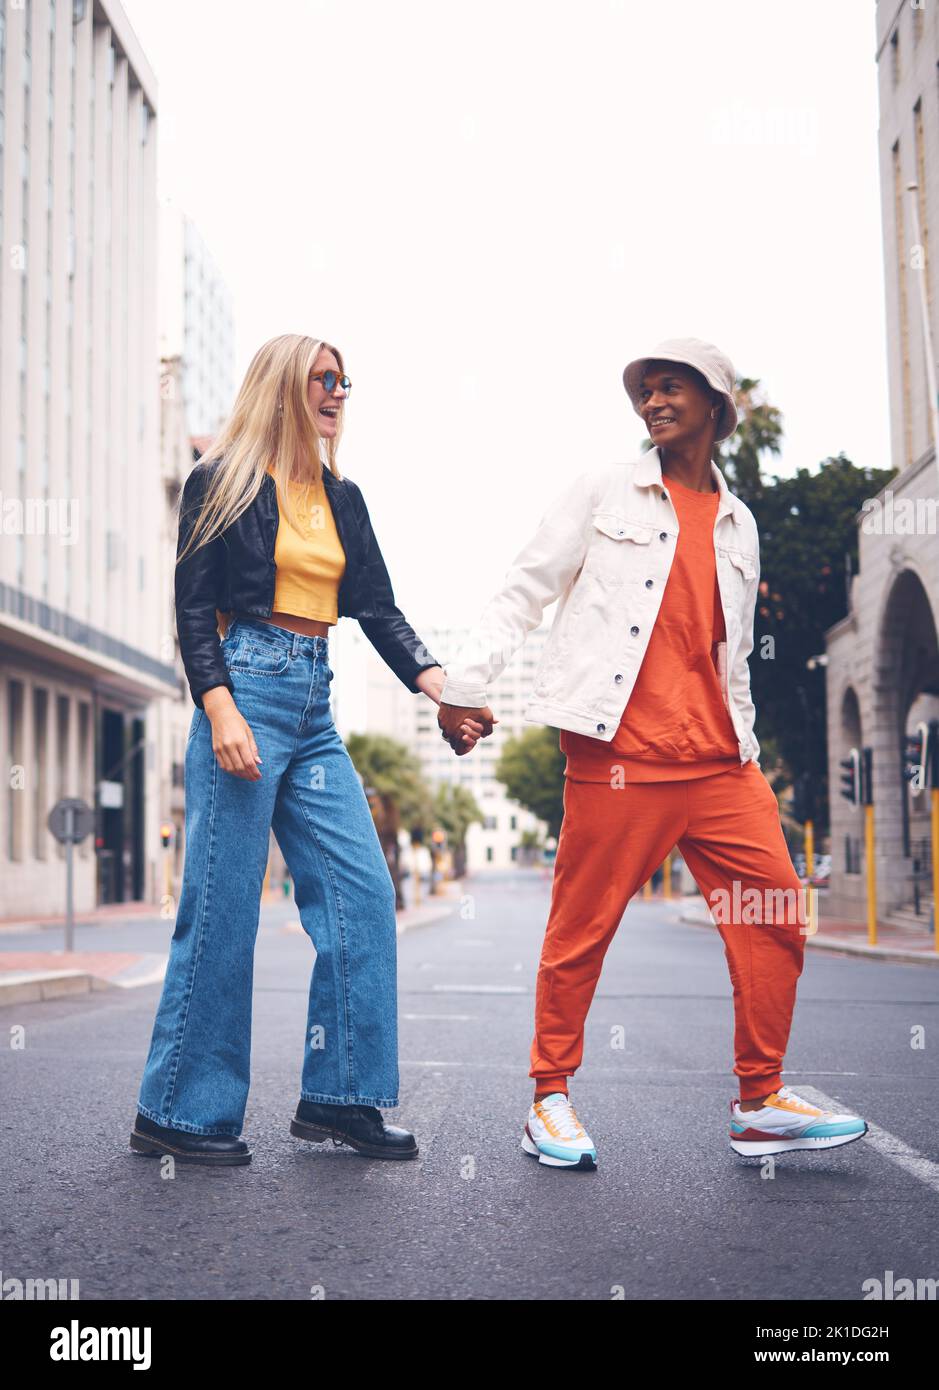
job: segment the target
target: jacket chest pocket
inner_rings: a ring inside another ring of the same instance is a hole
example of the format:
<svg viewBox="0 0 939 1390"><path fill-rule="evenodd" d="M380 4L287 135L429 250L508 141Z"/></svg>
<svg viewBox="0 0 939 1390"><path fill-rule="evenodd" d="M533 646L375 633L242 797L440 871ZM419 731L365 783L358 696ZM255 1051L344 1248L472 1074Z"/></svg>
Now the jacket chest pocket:
<svg viewBox="0 0 939 1390"><path fill-rule="evenodd" d="M728 587L729 596L739 613L742 609L747 587L750 581L756 579L757 567L756 557L740 550L718 546L717 554L724 578L724 584Z"/></svg>
<svg viewBox="0 0 939 1390"><path fill-rule="evenodd" d="M628 518L618 513L598 511L592 515L592 530L583 572L604 584L620 584L636 572L636 566L649 556L648 548L654 529L653 525Z"/></svg>

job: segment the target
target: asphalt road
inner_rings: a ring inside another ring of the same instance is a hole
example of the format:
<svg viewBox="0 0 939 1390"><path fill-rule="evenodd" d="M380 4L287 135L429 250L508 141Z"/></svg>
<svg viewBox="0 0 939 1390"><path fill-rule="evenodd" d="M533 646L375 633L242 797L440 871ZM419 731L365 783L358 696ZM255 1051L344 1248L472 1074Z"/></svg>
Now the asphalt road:
<svg viewBox="0 0 939 1390"><path fill-rule="evenodd" d="M172 1181L126 1146L160 986L2 1009L0 1037L22 1025L26 1047L3 1047L0 1149L4 1177L0 1256L1 1277L78 1278L82 1299L612 1299L860 1299L866 1279L939 1277L939 1136L936 1123L939 974L934 970L808 952L784 1079L862 1112L877 1128L875 1136L839 1150L786 1156L764 1177L758 1161L737 1158L727 1143L728 1100L733 1094L731 989L717 931L677 922L670 905L633 900L610 950L588 1023L585 1061L570 1094L600 1153L595 1174L546 1168L521 1152L519 1141L531 1094L528 1066L535 973L551 885L537 870L466 880L469 900L445 919L407 932L399 939L402 1105L385 1116L416 1131L422 1155L408 1164L365 1160L346 1148L307 1145L288 1134L298 1088L312 947L305 936L280 929L296 909L278 906L265 912L256 955L252 1082L244 1133L255 1153L251 1165L226 1171L178 1166ZM172 925L79 928L78 947L161 949ZM926 1049L911 1048L911 1030L925 1026Z"/></svg>

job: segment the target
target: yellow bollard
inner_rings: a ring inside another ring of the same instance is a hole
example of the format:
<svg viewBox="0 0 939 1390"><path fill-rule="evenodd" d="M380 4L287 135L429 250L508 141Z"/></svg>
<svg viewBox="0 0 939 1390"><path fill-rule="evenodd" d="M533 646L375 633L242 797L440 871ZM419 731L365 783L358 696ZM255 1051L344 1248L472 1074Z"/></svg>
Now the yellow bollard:
<svg viewBox="0 0 939 1390"><path fill-rule="evenodd" d="M877 916L876 871L874 859L874 808L871 803L864 806L865 818L865 847L866 867L868 944L872 946L877 945Z"/></svg>
<svg viewBox="0 0 939 1390"><path fill-rule="evenodd" d="M663 866L663 896L666 901L670 901L672 896L671 889L671 855L670 852L667 856Z"/></svg>
<svg viewBox="0 0 939 1390"><path fill-rule="evenodd" d="M810 878L814 870L814 829L812 820L805 821L805 846L806 876Z"/></svg>
<svg viewBox="0 0 939 1390"><path fill-rule="evenodd" d="M933 787L931 791L931 841L932 863L933 908L934 944L934 950L939 954L939 788Z"/></svg>

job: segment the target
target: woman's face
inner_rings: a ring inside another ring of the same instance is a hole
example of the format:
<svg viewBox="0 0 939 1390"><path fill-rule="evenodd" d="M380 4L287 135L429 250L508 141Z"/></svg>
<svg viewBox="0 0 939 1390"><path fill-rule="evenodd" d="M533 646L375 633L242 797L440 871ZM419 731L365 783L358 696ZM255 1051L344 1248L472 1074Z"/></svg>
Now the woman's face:
<svg viewBox="0 0 939 1390"><path fill-rule="evenodd" d="M334 353L324 348L317 357L311 371L308 383L308 398L311 409L316 414L318 427L322 436L329 438L335 437L338 429L338 420L343 408L346 393L337 379L334 391L330 394L325 389L322 379L314 379L330 368L341 375L341 369Z"/></svg>

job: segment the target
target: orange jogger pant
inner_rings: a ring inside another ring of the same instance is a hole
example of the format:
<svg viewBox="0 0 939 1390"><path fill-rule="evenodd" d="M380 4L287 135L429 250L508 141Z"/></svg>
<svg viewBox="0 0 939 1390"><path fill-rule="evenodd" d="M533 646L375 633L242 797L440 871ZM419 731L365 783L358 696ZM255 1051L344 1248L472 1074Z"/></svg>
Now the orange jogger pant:
<svg viewBox="0 0 939 1390"><path fill-rule="evenodd" d="M775 795L759 767L752 761L715 775L691 780L614 785L565 779L563 818L556 857L550 910L538 973L530 1073L538 1090L566 1089L566 1080L582 1063L585 1022L607 950L631 897L653 874L676 844L706 901L722 936L732 984L735 1015L735 1068L741 1100L759 1099L778 1088L804 956L807 922L804 895L784 838Z"/></svg>

